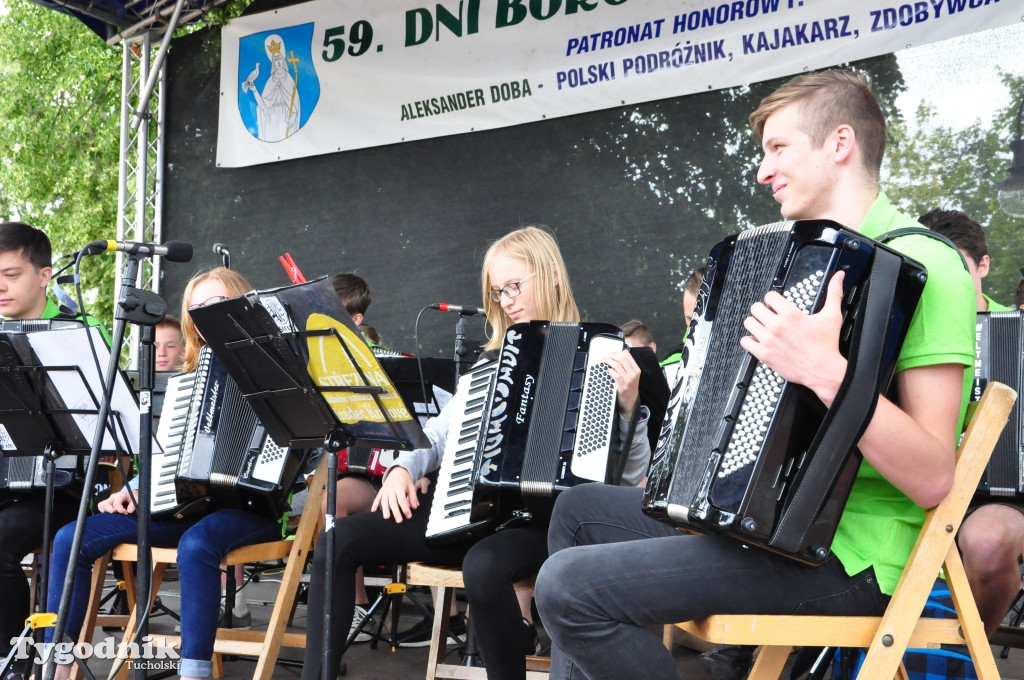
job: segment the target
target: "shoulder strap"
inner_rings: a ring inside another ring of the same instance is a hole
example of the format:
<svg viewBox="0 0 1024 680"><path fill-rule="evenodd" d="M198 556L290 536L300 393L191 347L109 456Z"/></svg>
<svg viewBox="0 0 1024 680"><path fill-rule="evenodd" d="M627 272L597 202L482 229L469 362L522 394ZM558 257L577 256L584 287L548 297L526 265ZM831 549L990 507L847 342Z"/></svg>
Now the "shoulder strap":
<svg viewBox="0 0 1024 680"><path fill-rule="evenodd" d="M922 226L920 227L909 227L897 229L887 232L874 239L877 242L884 244L904 236L913 235L920 235L932 238L944 243L953 249L958 255L965 269L969 271L968 265L962 253L952 240L940 233L926 227Z"/></svg>

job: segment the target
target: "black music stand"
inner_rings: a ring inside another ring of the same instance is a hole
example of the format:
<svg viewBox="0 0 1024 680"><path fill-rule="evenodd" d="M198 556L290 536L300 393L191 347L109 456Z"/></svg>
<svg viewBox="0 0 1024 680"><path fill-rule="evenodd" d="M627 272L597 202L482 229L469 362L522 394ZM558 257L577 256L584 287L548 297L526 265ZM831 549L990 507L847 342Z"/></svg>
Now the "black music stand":
<svg viewBox="0 0 1024 680"><path fill-rule="evenodd" d="M410 450L430 444L416 420L367 345L325 276L315 281L267 291L255 291L242 298L231 299L191 311L192 320L227 369L273 439L280 445L301 446L323 445L327 453L327 509L324 534L326 599L323 642L322 679L333 680L337 669L329 669L334 539L334 510L336 503L337 452L352 445Z"/></svg>
<svg viewBox="0 0 1024 680"><path fill-rule="evenodd" d="M175 372L154 372L154 377L152 389L151 408L154 426L158 424L163 405L163 401L167 388L168 381L171 376L175 375ZM124 372L136 391L140 391L142 379L140 370L128 370Z"/></svg>
<svg viewBox="0 0 1024 680"><path fill-rule="evenodd" d="M6 463L5 472L14 467L30 474L26 482L29 488L37 487L34 463L14 463L28 457L41 457L45 462L42 484L45 493L41 564L33 612L45 612L49 581L49 550L52 534L52 506L55 487L66 485L72 481L70 472L57 470L55 461L64 456L84 457L91 454L93 448L84 430L101 412L101 401L79 365L43 365L26 332L0 332L0 443ZM118 434L111 439L115 449L107 449L108 453L122 454L118 442L130 441L120 412L114 411L108 415ZM33 627L42 632L31 619L19 638L25 638ZM0 673L5 671L17 646L0 665ZM81 324L69 327L98 334ZM78 662L85 675L93 677L83 662ZM66 330L53 330L62 335ZM76 466L82 470L80 459ZM26 331L40 330L26 327ZM69 409L68 400L75 407Z"/></svg>
<svg viewBox="0 0 1024 680"><path fill-rule="evenodd" d="M438 387L452 396L456 389L455 373L457 369L451 359L428 357L403 357L378 357L379 363L406 404L412 405L416 416L422 420L437 415L443 405L439 403L433 387Z"/></svg>

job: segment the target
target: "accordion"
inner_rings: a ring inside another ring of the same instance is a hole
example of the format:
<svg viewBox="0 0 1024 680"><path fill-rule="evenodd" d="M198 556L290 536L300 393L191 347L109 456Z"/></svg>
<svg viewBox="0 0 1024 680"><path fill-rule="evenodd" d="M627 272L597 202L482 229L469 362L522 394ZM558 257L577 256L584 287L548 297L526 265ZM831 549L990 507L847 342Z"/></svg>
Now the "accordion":
<svg viewBox="0 0 1024 680"><path fill-rule="evenodd" d="M69 319L24 319L0 321L0 359L4 375L0 388L4 393L0 401L0 500L35 491L42 491L46 488L45 478L46 458L41 455L9 455L19 450L22 442L32 442L26 448L32 449L38 441L46 440L55 450L65 449L69 443L76 452L87 453L90 445L74 427L70 414L55 415L56 423L64 425L64 434L73 437L65 442L60 434L50 428L51 423L40 419L44 401L60 402L60 398L41 372L20 371L18 367L35 364L33 352L23 334L69 328L84 328L84 323ZM83 466L78 454L60 456L55 460L54 488L68 487L83 477Z"/></svg>
<svg viewBox="0 0 1024 680"><path fill-rule="evenodd" d="M1022 372L1024 368L1024 334L1021 329L1024 324L1024 311L980 313L977 316L976 355L972 402L979 399L989 381L997 381L1012 386L1020 392L1024 387ZM1020 403L1015 403L1006 426L1003 430L980 482L976 497L989 499L1008 498L1024 499L1024 448L1022 444L1023 424Z"/></svg>
<svg viewBox="0 0 1024 680"><path fill-rule="evenodd" d="M617 328L606 324L535 321L508 328L497 360L474 368L460 378L456 394L446 408L454 409L428 520L426 540L436 543L470 539L488 534L511 523L547 521L557 493L576 484L594 481L616 483L625 461L618 447L616 432L616 390L603 358L626 347Z"/></svg>
<svg viewBox="0 0 1024 680"><path fill-rule="evenodd" d="M19 493L44 490L46 486L44 474L47 460L42 456L7 456L0 454L0 501ZM77 456L62 456L56 460L57 467L54 474L54 488L69 487L75 479L80 479L82 475Z"/></svg>
<svg viewBox="0 0 1024 680"><path fill-rule="evenodd" d="M811 220L768 224L725 239L712 250L683 353L684 366L674 388L643 499L643 512L681 528L704 533L721 533L813 565L825 559L861 460L855 446L873 412L877 397L892 376L895 362L926 279L925 268L882 245L826 220ZM837 271L845 271L840 350L850 363L847 374L832 407L827 409L807 387L788 382L746 352L739 343L751 305L775 289L808 314L823 306L829 278Z"/></svg>
<svg viewBox="0 0 1024 680"><path fill-rule="evenodd" d="M32 319L6 320L0 321L0 332L31 332L51 330L57 330L67 328L81 328L86 325L81 321L65 318L52 318L50 319Z"/></svg>
<svg viewBox="0 0 1024 680"><path fill-rule="evenodd" d="M201 349L197 371L174 376L169 380L157 435L164 452L153 456L152 514L172 514L178 517L219 508L241 508L272 519L281 518L289 495L304 462L305 450L281 447L268 435L255 413L221 363L208 347Z"/></svg>

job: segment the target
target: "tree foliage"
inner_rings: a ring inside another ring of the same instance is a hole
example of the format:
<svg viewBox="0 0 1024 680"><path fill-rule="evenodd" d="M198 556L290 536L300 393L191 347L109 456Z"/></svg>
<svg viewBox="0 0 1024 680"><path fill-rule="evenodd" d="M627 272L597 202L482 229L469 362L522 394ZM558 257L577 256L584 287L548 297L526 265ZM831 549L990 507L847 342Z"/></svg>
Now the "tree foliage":
<svg viewBox="0 0 1024 680"><path fill-rule="evenodd" d="M700 266L712 246L723 237L743 229L780 220L779 207L766 188L758 184L756 177L762 153L754 138L747 118L762 99L792 77L787 77L744 86L620 108L617 121L589 138L577 151L576 164L587 167L611 161L619 167L624 183L657 204L657 209L676 216L676 234L685 234L685 239L665 238L664 247L672 249L671 256L678 265L668 278L680 288L692 270ZM890 54L844 65L868 76L888 118L899 116L894 100L905 87L894 56Z"/></svg>
<svg viewBox="0 0 1024 680"><path fill-rule="evenodd" d="M1011 305L1020 275L1018 268L1024 265L1024 242L1021 238L1021 221L1000 210L993 185L1006 176L1010 158L1009 147L1017 105L1024 94L1024 79L1004 74L1002 79L1010 94L1011 105L996 114L990 127L976 124L960 131L938 124L938 113L928 105L919 105L913 123L896 120L890 126L890 138L883 173L883 186L896 205L909 214L920 215L936 207L963 211L986 228L987 241L992 264L984 289L994 300Z"/></svg>
<svg viewBox="0 0 1024 680"><path fill-rule="evenodd" d="M118 188L121 63L121 48L109 46L77 20L25 0L9 0L7 14L0 14L0 145L0 218L23 220L46 231L53 243L55 259L77 250L93 239L115 238ZM88 257L82 266L82 281L88 311L109 324L112 318L114 287L113 257Z"/></svg>
<svg viewBox="0 0 1024 680"><path fill-rule="evenodd" d="M0 219L21 219L47 230L58 255L72 252L93 239L113 237L116 232L121 64L121 47L109 47L80 22L25 0L8 0L9 11L0 18ZM643 202L644 238L659 242L677 268L665 277L673 283L681 282L722 235L778 219L778 207L755 178L760 152L750 134L746 117L782 80L621 108L610 126L603 114L575 116L581 129L570 158L556 159L571 168L613 167L616 177L599 176L610 192ZM962 209L987 227L993 267L986 286L996 300L1010 302L1024 258L1019 222L999 210L991 184L1005 176L1014 105L998 114L991 127L975 126L959 132L939 125L937 111L922 105L912 122L903 121L894 103L904 84L894 55L886 55L850 65L869 74L890 122L890 140L882 185L899 207L916 216L938 205ZM82 281L89 294L89 312L111 322L115 282L114 257L87 258ZM234 0L206 19L220 22L240 12L251 0ZM618 235L642 231L626 217L606 226ZM1024 89L1024 79L1003 76L1015 105ZM208 71L216 72L216 42L203 53ZM552 215L556 223L571 223L572 201L565 201L566 215ZM543 163L545 156L535 151L528 162ZM264 6L283 4L289 0L266 0ZM650 266L665 267L660 258Z"/></svg>

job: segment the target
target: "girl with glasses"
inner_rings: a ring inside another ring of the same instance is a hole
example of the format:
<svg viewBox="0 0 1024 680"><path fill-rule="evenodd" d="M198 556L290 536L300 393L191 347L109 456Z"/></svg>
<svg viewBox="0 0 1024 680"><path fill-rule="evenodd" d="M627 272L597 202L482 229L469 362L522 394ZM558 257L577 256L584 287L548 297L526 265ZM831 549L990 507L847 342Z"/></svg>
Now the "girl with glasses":
<svg viewBox="0 0 1024 680"><path fill-rule="evenodd" d="M525 654L537 652L528 646L530 625L522 617L513 583L536 574L546 557L546 524L504 530L475 541L469 540L446 545L431 545L424 539L434 487L421 494L414 481L426 476L435 481L453 414L449 404L423 428L432 446L400 454L388 471L371 512L339 519L335 525L333 621L350 621L354 605L352 576L362 563L400 563L419 561L462 568L471 610L474 633L490 679L525 679ZM506 330L514 324L538 320L579 323L580 316L571 290L564 261L552 234L536 227L525 227L510 233L493 243L485 254L481 274L482 297L489 331L485 349L493 353L500 348ZM321 676L325 554L315 552L302 680L316 680ZM640 369L626 350L606 359L616 386L620 437L624 438L638 401ZM644 422L638 422L632 441L619 443L630 451L621 483L633 485L644 482L651 451ZM336 625L331 631L330 674L337 672L348 628Z"/></svg>

